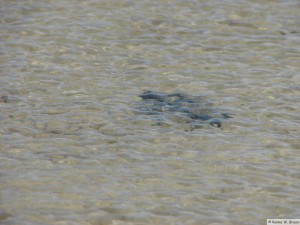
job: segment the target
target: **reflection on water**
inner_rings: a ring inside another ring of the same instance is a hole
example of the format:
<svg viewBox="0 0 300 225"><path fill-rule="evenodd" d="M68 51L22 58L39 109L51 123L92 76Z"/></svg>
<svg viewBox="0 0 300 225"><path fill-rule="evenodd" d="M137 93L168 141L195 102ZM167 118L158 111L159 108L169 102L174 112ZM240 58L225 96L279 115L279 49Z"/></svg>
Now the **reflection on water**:
<svg viewBox="0 0 300 225"><path fill-rule="evenodd" d="M299 78L300 5L298 1L225 1L124 1L67 1L5 0L0 2L1 18L0 133L0 195L0 223L5 225L18 224L84 224L265 224L267 218L296 218L300 215L298 194L300 179L299 154L300 144L299 121L300 97ZM183 111L184 117L173 119L170 114L162 114L162 119L168 121L167 126L153 126L155 120L152 116L136 113L136 106L143 107L139 95L147 90L163 93L185 93L189 96L204 96L208 116L215 111L235 116L229 120L222 120L222 130L204 123L201 128L186 132L190 127L187 114L181 106L175 112Z"/></svg>

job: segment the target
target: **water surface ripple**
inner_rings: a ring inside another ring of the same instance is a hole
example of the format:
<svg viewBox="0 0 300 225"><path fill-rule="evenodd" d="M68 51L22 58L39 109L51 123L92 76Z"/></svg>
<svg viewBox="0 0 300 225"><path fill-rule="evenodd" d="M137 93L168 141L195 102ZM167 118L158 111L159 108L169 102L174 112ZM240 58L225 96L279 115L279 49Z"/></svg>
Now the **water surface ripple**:
<svg viewBox="0 0 300 225"><path fill-rule="evenodd" d="M77 1L0 0L1 53L0 98L0 223L6 225L50 225L77 224L81 225L120 224L124 225L169 224L179 225L218 224L232 225L241 224L266 224L267 218L299 218L300 160L300 100L300 5L298 0L275 1L157 0L105 0ZM138 96L145 91L168 93L183 93L195 97L200 96L204 107L233 115L232 119L222 121L222 130L205 123L200 129L188 130L188 123L169 120L167 126L157 126L151 116L136 113L135 108L143 100Z"/></svg>

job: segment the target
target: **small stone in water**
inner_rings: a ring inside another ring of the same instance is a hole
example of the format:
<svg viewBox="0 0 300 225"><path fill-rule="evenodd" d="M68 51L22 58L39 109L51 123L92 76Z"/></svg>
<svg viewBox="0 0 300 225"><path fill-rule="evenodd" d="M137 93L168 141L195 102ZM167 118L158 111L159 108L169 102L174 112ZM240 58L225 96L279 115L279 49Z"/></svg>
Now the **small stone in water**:
<svg viewBox="0 0 300 225"><path fill-rule="evenodd" d="M211 125L215 127L216 127L220 128L221 126L221 121L217 119L213 119L208 123Z"/></svg>

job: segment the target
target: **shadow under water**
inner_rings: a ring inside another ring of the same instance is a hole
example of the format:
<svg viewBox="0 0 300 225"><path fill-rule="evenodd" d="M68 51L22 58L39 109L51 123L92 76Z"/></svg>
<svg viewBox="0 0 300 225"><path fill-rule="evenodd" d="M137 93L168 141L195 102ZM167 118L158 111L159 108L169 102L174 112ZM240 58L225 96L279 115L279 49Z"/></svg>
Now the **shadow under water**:
<svg viewBox="0 0 300 225"><path fill-rule="evenodd" d="M191 96L181 93L172 93L170 94L150 91L146 91L138 96L142 98L142 100L137 107L136 111L138 114L142 114L156 116L157 122L153 125L165 125L168 120L174 121L178 123L186 123L190 125L190 130L197 129L203 127L203 123L208 123L214 127L221 128L222 124L221 119L228 119L233 117L230 114L226 113L217 113L211 106L200 97Z"/></svg>

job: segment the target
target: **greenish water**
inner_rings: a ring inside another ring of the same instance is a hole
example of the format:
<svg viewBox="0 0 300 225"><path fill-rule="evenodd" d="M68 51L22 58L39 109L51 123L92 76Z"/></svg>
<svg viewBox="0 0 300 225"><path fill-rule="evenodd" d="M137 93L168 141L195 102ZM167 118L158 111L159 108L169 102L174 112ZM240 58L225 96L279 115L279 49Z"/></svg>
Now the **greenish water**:
<svg viewBox="0 0 300 225"><path fill-rule="evenodd" d="M120 225L171 224L177 225L220 224L266 224L268 218L299 218L300 158L300 102L300 4L297 0L279 1L224 1L168 0L154 1L112 0L71 1L1 0L0 5L1 52L0 89L0 211L0 223L6 225L74 224L85 225L116 224ZM222 121L222 130L206 124L201 128L186 132L188 124L175 120L168 121L168 126L157 126L154 117L136 114L135 109L142 102L138 95L147 90L168 93L180 92L193 96L201 96L205 105L217 111L234 114L233 118Z"/></svg>

